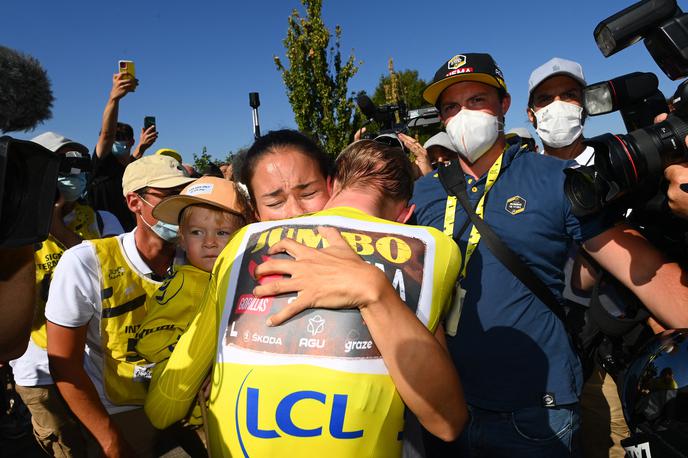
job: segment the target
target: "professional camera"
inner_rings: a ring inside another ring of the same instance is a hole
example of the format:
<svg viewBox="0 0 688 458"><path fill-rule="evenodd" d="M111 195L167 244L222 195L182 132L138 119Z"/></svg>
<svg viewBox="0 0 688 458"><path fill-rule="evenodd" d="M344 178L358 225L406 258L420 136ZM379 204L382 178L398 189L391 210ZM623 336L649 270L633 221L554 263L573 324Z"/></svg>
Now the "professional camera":
<svg viewBox="0 0 688 458"><path fill-rule="evenodd" d="M658 193L662 194L663 171L667 166L688 160L688 149L685 144L685 138L688 133L688 89L687 80L681 83L667 105L664 95L658 90L658 80L654 74L637 72L586 87L584 93L585 108L588 114L593 116L620 110L629 134L604 134L585 141L595 149L595 163L593 167L580 166L568 169L565 190L576 215L583 216L594 213L614 202L618 202L621 206L637 208L647 204ZM688 76L688 14L684 14L674 0L643 0L604 20L595 28L594 35L601 52L607 57L642 39L653 58L666 75L673 79ZM671 107L671 113L665 121L653 125L654 117L660 113L667 113Z"/></svg>
<svg viewBox="0 0 688 458"><path fill-rule="evenodd" d="M48 236L56 190L57 176L60 171L68 173L75 168L82 169L83 164L71 163L82 158L71 158L61 161L60 156L33 142L14 139L4 135L0 140L0 247L16 247L45 240Z"/></svg>
<svg viewBox="0 0 688 458"><path fill-rule="evenodd" d="M21 246L43 240L47 237L56 189L58 170L61 163L59 156L33 142L17 140L4 135L0 140L0 248ZM37 124L51 117L51 109L53 98L47 74L36 59L11 49L0 46L0 101L0 132L26 131L35 128ZM74 168L82 169L80 165L65 160L63 164L67 173Z"/></svg>
<svg viewBox="0 0 688 458"><path fill-rule="evenodd" d="M438 109L434 107L430 107L408 110L406 106L402 101L397 104L389 104L378 106L367 96L365 92L361 92L357 95L356 102L360 111L367 119L363 126L366 126L374 122L381 128L377 133L365 133L363 138L375 139L381 141L397 146L402 143L396 137L396 133L408 133L410 128L429 126L439 124L440 121Z"/></svg>

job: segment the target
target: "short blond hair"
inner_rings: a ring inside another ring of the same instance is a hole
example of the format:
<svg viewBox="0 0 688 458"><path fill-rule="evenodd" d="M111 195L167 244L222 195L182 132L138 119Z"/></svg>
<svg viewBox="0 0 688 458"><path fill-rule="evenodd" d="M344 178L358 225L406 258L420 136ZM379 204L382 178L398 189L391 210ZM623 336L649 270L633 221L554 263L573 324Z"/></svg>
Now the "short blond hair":
<svg viewBox="0 0 688 458"><path fill-rule="evenodd" d="M342 189L353 188L366 190L373 189L379 192L380 196L400 202L408 202L412 196L414 184L414 173L410 160L400 147L391 146L372 140L359 140L346 147L338 156L335 163L334 179Z"/></svg>

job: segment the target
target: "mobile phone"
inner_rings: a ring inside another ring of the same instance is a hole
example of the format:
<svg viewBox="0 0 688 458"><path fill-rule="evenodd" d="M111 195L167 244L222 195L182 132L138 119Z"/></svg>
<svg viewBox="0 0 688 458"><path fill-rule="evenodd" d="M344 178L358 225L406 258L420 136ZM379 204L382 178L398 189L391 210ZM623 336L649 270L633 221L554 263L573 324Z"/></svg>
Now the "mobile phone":
<svg viewBox="0 0 688 458"><path fill-rule="evenodd" d="M135 66L133 61L125 60L120 60L118 66L119 64L119 73L124 73L128 74L131 79L135 78Z"/></svg>
<svg viewBox="0 0 688 458"><path fill-rule="evenodd" d="M145 116L144 119L144 129L146 130L151 126L156 126L156 118L153 116ZM157 130L157 126L156 129L154 130Z"/></svg>

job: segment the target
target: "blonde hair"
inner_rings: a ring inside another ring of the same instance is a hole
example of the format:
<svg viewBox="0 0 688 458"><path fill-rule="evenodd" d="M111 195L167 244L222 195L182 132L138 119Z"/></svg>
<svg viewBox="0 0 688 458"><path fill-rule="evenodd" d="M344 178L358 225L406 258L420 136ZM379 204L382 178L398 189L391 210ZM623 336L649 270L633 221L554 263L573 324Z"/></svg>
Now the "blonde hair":
<svg viewBox="0 0 688 458"><path fill-rule="evenodd" d="M399 201L408 202L412 196L414 184L414 175L410 160L400 147L391 146L372 140L359 140L346 147L338 156L335 163L334 179L342 189L352 188L378 191L381 197Z"/></svg>
<svg viewBox="0 0 688 458"><path fill-rule="evenodd" d="M247 224L246 218L243 216L220 208L209 204L194 204L186 207L181 213L179 223L180 231L187 226L190 217L196 208L202 207L212 212L218 224L227 224L237 228L241 228Z"/></svg>

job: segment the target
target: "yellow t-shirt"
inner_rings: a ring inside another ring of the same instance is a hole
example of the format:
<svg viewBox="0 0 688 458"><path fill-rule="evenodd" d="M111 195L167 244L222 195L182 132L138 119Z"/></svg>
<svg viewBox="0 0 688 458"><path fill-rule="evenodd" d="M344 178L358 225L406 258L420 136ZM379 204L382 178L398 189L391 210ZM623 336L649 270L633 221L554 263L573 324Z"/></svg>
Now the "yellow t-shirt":
<svg viewBox="0 0 688 458"><path fill-rule="evenodd" d="M151 385L144 409L156 427L163 428L184 416L208 370L213 367L208 424L211 451L217 456L356 456L400 456L404 406L374 342L358 310L309 309L280 326L269 328L264 323L270 314L281 309L294 295L257 299L251 293L257 283L253 275L254 268L266 259L267 248L286 236L313 247L322 247L322 239L315 229L319 226L335 226L361 257L384 271L401 297L430 331L434 331L448 309L460 262L459 249L451 239L432 228L403 225L372 217L352 208L337 208L290 220L252 224L239 231L218 258L200 311L178 343L164 371Z"/></svg>

